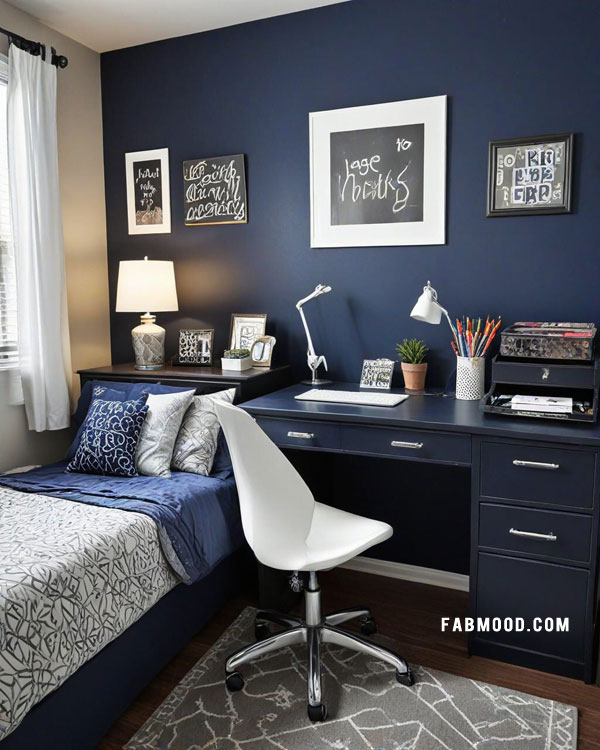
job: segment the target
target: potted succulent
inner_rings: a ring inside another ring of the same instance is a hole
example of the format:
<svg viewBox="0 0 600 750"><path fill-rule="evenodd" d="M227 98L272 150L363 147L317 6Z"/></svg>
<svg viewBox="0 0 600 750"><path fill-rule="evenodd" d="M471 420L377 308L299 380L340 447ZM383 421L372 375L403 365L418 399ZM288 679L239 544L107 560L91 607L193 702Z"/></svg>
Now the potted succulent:
<svg viewBox="0 0 600 750"><path fill-rule="evenodd" d="M404 339L402 343L396 345L396 351L401 360L401 367L405 383L406 390L415 391L420 391L424 389L427 366L427 362L424 362L428 349L424 341L413 338L411 339Z"/></svg>
<svg viewBox="0 0 600 750"><path fill-rule="evenodd" d="M252 361L249 349L243 349L235 349L225 350L221 361L223 370L229 370L242 371L252 367Z"/></svg>

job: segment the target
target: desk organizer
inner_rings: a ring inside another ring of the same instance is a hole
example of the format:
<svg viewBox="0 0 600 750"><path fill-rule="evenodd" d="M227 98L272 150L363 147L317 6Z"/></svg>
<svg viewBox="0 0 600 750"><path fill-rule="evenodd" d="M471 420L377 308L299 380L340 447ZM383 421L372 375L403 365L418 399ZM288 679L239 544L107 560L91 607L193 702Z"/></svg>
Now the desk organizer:
<svg viewBox="0 0 600 750"><path fill-rule="evenodd" d="M598 407L598 396L600 385L600 362L597 355L592 361L536 360L523 358L505 357L501 353L495 356L492 363L492 382L490 390L482 401L483 412L515 417L539 418L580 422L596 423ZM564 414L544 412L519 411L511 408L510 403L502 402L502 397L517 395L555 396L572 397L574 406L573 412Z"/></svg>

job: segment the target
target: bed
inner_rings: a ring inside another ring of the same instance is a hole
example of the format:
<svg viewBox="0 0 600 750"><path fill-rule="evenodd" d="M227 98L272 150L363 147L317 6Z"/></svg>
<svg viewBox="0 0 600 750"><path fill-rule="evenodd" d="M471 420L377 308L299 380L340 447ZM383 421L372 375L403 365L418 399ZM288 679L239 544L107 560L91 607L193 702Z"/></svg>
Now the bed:
<svg viewBox="0 0 600 750"><path fill-rule="evenodd" d="M208 477L174 471L170 479L142 476L124 478L65 473L66 461L24 473L0 476L0 747L4 750L39 747L92 748L152 677L199 630L240 584L241 564L245 554L235 483L230 471L222 470Z"/></svg>

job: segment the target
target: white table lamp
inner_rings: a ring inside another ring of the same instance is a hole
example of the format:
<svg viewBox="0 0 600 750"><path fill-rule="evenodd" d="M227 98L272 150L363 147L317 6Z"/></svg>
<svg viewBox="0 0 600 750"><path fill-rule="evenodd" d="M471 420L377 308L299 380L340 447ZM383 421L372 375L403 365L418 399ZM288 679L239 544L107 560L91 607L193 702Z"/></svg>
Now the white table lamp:
<svg viewBox="0 0 600 750"><path fill-rule="evenodd" d="M116 312L134 312L141 313L141 324L132 330L132 340L135 356L135 370L157 370L165 366L165 329L155 324L156 316L147 311L163 312L168 311L178 311L178 304L173 261L151 261L146 257L140 261L120 261L116 300Z"/></svg>
<svg viewBox="0 0 600 750"><path fill-rule="evenodd" d="M307 322L302 308L304 304L310 300L327 293L331 292L332 288L326 285L318 284L312 293L297 302L296 307L299 312L304 328L306 334L308 347L307 354L307 362L312 374L312 380L301 381L306 384L317 385L323 385L333 382L329 380L317 378L317 371L319 366L323 364L327 372L328 368L325 356L321 355L316 355Z"/></svg>

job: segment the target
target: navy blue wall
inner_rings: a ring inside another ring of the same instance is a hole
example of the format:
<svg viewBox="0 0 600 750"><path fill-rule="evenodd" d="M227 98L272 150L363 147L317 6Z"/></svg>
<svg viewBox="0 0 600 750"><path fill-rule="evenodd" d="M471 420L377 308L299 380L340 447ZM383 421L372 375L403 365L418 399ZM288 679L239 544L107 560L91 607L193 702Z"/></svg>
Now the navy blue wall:
<svg viewBox="0 0 600 750"><path fill-rule="evenodd" d="M111 308L114 304L118 260L148 256L175 260L181 313L159 316L168 329L168 351L175 351L178 328L191 322L216 328L216 349L226 346L230 312L267 312L269 332L278 336L278 361L290 360L302 372L305 345L294 303L318 282L330 283L335 291L308 309L318 351L326 353L335 379L357 380L363 357L394 356L394 343L404 336L424 336L432 350L431 379L441 382L452 365L447 326L436 328L412 322L407 315L424 282L431 278L444 305L456 314L503 314L503 318L596 320L600 140L598 98L600 47L597 42L600 6L593 0L566 3L553 0L454 1L355 0L340 5L103 54L102 73ZM323 249L310 250L308 112L440 94L449 95L447 240L446 246ZM485 219L488 140L563 131L577 132L573 214L569 215ZM249 224L240 226L184 227L181 172L183 159L241 152L247 153ZM170 148L172 235L127 235L124 152L166 146ZM114 362L131 360L129 333L136 316L111 313Z"/></svg>
<svg viewBox="0 0 600 750"><path fill-rule="evenodd" d="M178 327L191 322L216 328L216 349L226 346L230 312L267 312L269 332L278 336L278 361L290 361L303 373L305 343L294 303L319 282L330 283L335 291L307 308L319 352L326 353L335 379L357 380L363 357L394 356L394 343L405 335L424 337L432 349L431 379L441 383L453 364L447 326L433 327L411 321L408 314L424 283L430 278L452 314L502 314L503 318L597 320L598 207L600 203L599 28L600 6L595 0L485 0L357 0L339 5L102 54L102 73L111 309L114 301L118 260L144 256L175 260L181 312L159 316L168 327L168 351L175 352ZM449 96L447 231L446 246L323 249L310 250L308 112L441 94ZM569 215L485 219L488 140L564 131L577 132L573 214ZM241 152L247 155L249 224L236 226L184 227L182 202L182 160L192 158ZM167 146L170 150L172 234L148 236L127 235L124 152ZM114 362L132 360L129 332L137 316L112 313L112 342Z"/></svg>
<svg viewBox="0 0 600 750"><path fill-rule="evenodd" d="M410 321L409 312L427 278L437 287L443 304L454 314L502 314L507 323L516 319L597 320L600 183L599 43L600 5L594 0L356 0L336 6L103 54L102 73L111 309L114 305L118 260L143 257L175 260L181 313L160 315L160 322L167 325L169 353L175 353L178 328L191 323L215 327L218 353L226 346L231 312L268 312L268 331L278 337L277 358L294 364L297 374L304 373L305 342L294 303L320 282L331 284L335 291L307 308L318 351L327 355L334 378L357 381L363 357L394 356L394 343L405 336L425 337L431 348L431 382L442 383L453 367L448 330ZM308 112L437 95L449 96L447 234L446 246L324 249L310 250ZM485 219L488 140L575 130L574 210L571 215ZM395 461L398 518L387 518L403 531L393 559L466 572L468 532L467 476L449 486L447 473L431 472L425 493L422 478ZM182 160L242 152L247 155L249 224L236 226L184 227L182 201ZM124 152L161 147L170 148L172 235L134 236L127 235ZM112 344L115 363L132 360L129 332L137 316L112 313ZM390 493L390 487L364 487L366 495ZM435 488L443 488L443 516ZM419 512L428 514L427 530Z"/></svg>

